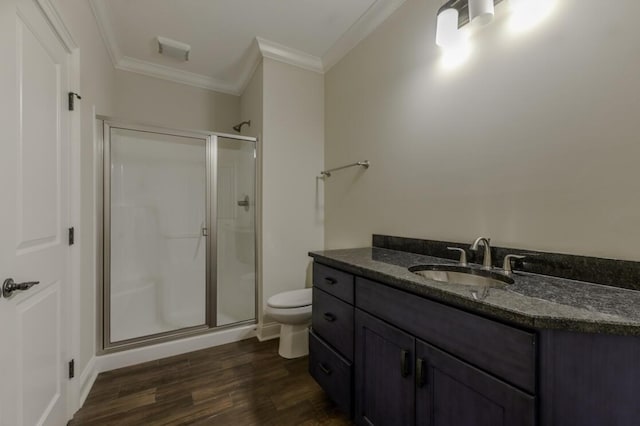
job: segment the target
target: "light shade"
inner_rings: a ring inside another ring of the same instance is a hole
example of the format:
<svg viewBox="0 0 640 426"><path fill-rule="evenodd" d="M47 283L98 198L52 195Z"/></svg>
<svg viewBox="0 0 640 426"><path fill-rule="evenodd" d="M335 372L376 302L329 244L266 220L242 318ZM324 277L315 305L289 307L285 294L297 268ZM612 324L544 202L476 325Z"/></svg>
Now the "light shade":
<svg viewBox="0 0 640 426"><path fill-rule="evenodd" d="M494 0L468 0L469 12L469 19L473 24L480 25L484 25L488 23L493 19L494 13Z"/></svg>
<svg viewBox="0 0 640 426"><path fill-rule="evenodd" d="M447 48L454 47L460 43L461 36L458 27L458 23L459 13L457 9L453 8L449 8L439 13L437 17L436 42L437 45L443 48Z"/></svg>

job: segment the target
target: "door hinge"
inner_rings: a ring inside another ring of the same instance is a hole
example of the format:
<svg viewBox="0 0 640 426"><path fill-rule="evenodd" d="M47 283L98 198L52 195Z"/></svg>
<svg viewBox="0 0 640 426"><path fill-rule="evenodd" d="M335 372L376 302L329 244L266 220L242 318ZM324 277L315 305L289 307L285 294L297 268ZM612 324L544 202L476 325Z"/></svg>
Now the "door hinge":
<svg viewBox="0 0 640 426"><path fill-rule="evenodd" d="M73 379L75 375L75 362L73 358L68 364L68 377L69 379Z"/></svg>
<svg viewBox="0 0 640 426"><path fill-rule="evenodd" d="M76 99L81 100L82 98L80 95L74 92L69 92L68 95L68 110L70 111L74 111L75 103L75 98L78 98Z"/></svg>
<svg viewBox="0 0 640 426"><path fill-rule="evenodd" d="M70 227L68 230L68 243L70 246L75 244L75 232L74 227Z"/></svg>

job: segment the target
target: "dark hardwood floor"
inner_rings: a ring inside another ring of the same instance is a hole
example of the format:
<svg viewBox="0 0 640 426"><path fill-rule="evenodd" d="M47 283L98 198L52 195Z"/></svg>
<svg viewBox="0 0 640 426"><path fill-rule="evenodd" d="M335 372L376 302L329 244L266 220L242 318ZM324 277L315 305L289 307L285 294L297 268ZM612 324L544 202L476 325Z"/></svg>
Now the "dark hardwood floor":
<svg viewBox="0 0 640 426"><path fill-rule="evenodd" d="M277 352L277 340L260 343L255 338L239 342L150 362L100 374L85 402L70 424L74 426L89 425L256 425L350 425L349 419L338 411L307 372L308 357L291 360L282 359Z"/></svg>

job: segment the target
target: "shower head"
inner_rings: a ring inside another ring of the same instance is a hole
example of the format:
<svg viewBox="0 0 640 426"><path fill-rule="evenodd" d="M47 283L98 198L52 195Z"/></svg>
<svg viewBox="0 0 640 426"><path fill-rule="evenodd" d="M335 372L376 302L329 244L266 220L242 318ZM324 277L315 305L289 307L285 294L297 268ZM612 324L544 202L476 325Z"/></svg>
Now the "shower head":
<svg viewBox="0 0 640 426"><path fill-rule="evenodd" d="M239 133L241 133L242 127L245 125L251 126L251 120L247 120L249 121L244 121L234 126L233 125L233 130L234 130Z"/></svg>

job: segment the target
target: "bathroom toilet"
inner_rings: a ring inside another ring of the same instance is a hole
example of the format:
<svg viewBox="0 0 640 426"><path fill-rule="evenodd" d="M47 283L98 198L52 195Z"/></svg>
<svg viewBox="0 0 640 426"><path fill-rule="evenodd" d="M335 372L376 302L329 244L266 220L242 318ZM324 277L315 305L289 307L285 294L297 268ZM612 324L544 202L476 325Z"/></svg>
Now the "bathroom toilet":
<svg viewBox="0 0 640 426"><path fill-rule="evenodd" d="M279 350L280 356L290 359L300 357L308 354L308 328L310 324L312 312L312 288L305 288L305 289L289 291L280 293L273 296L268 299L265 313L281 324Z"/></svg>

